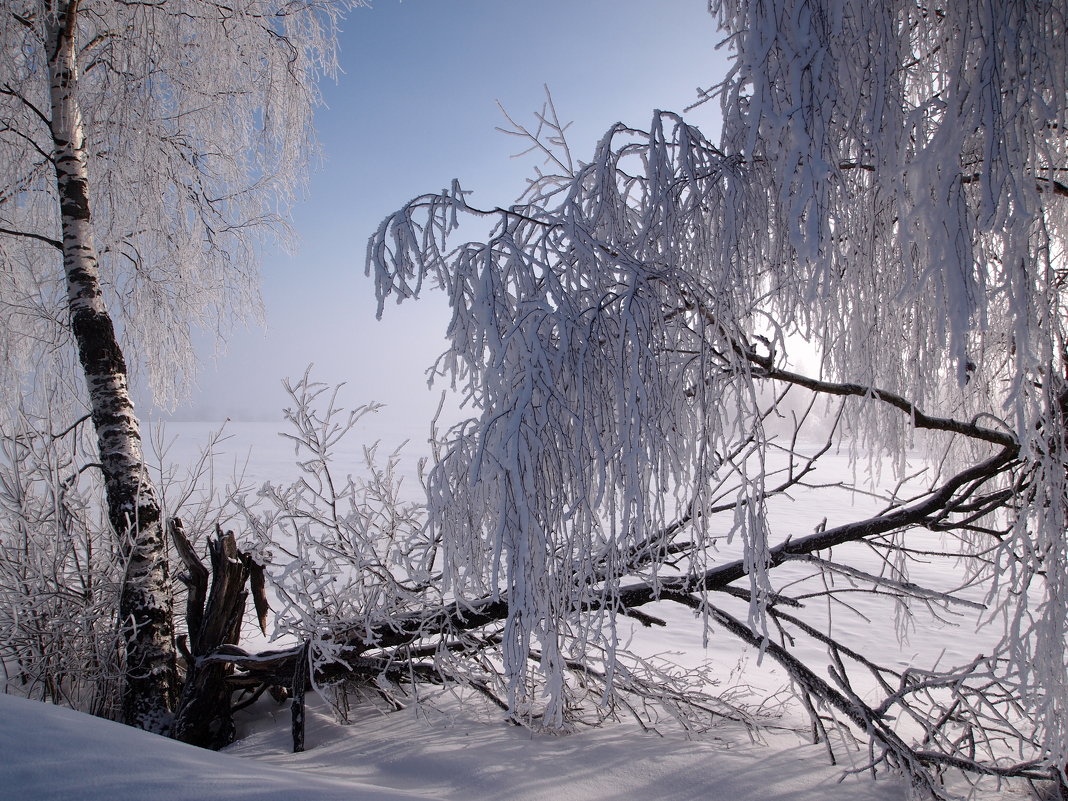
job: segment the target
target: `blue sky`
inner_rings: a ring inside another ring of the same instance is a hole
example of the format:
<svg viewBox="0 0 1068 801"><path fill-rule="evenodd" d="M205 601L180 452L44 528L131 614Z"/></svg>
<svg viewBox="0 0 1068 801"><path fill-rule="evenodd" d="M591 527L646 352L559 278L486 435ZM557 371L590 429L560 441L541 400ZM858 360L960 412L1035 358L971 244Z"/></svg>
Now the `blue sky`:
<svg viewBox="0 0 1068 801"><path fill-rule="evenodd" d="M205 361L198 390L174 413L177 420L278 419L285 401L280 379L299 376L313 362L315 376L329 383L347 382L352 402L382 401L396 422L428 419L438 396L426 389L425 369L443 349L447 307L440 296L387 309L383 321L376 321L372 282L363 276L365 243L383 217L416 195L442 190L455 178L473 194L474 205L508 205L519 194L538 159L512 159L519 142L494 130L503 123L497 100L517 119L528 123L542 103L547 84L562 119L573 121L568 136L575 157L586 157L607 128L617 120L645 127L654 108L680 110L694 101L697 89L719 82L726 70L726 55L715 47L720 38L702 0L378 0L371 9L355 9L345 22L340 44L343 75L322 87L326 105L316 117L324 159L293 219L299 240L295 254L266 254L262 274L268 329L235 333L221 359ZM709 103L686 116L708 132L719 126L716 109Z"/></svg>

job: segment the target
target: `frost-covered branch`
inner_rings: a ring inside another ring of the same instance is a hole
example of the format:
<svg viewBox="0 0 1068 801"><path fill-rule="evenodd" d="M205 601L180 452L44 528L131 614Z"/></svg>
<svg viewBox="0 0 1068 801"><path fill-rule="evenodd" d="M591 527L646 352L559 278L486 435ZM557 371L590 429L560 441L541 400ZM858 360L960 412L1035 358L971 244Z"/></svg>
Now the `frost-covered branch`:
<svg viewBox="0 0 1068 801"><path fill-rule="evenodd" d="M441 538L445 583L456 600L426 616L382 627L380 645L444 628L486 625L504 614L502 652L511 708L528 708L532 648L542 654L537 673L550 694L543 721L560 724L570 696L565 671L575 641L613 653L617 613L675 593L700 599L725 590L746 600L745 635L764 645L785 623L770 613L784 594L773 578L806 557L825 590L803 594L851 611L846 592L887 594L903 609L926 607L940 615L955 596L909 578L909 558L956 543L986 595L987 618L1004 626L995 661L965 669L995 675L986 693L994 707L1017 693L1035 716L1035 729L996 724L988 705L959 725L1035 755L1049 776L1068 763L1068 682L1062 646L1068 620L1066 510L1064 267L1068 206L1057 192L1068 108L1068 59L1061 44L1065 8L1034 2L1002 7L966 2L932 15L923 6L867 2L715 2L735 55L733 70L718 89L726 126L718 144L674 113L656 112L647 130L613 125L584 165L535 178L517 206L480 210L460 188L416 199L384 221L367 248L381 308L438 286L451 302L450 345L438 364L475 413L452 431L429 481L429 526ZM831 521L813 533L771 529L768 514L777 457L803 466L801 423L781 453L766 400L785 385L811 398L838 401L831 438L854 453L889 457L899 485L882 512L856 521ZM931 478L918 494L906 480L906 461L915 447L929 458ZM876 550L876 571L829 553L857 543ZM465 215L494 224L481 242L457 242ZM913 752L894 744L901 765L916 777L926 770ZM980 764L948 741L946 764ZM541 133L512 124L543 152ZM739 553L721 557L718 545L738 542ZM863 729L871 719L843 714Z"/></svg>

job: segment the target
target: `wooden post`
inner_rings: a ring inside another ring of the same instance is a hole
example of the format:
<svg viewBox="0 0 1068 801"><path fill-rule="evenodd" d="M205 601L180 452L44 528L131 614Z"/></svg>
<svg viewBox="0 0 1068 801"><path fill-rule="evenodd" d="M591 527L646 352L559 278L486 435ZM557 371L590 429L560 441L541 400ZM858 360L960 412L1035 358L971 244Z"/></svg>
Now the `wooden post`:
<svg viewBox="0 0 1068 801"><path fill-rule="evenodd" d="M302 648L294 670L293 680L292 725L293 753L303 752L305 747L305 693L309 672L310 650L310 640L306 640Z"/></svg>

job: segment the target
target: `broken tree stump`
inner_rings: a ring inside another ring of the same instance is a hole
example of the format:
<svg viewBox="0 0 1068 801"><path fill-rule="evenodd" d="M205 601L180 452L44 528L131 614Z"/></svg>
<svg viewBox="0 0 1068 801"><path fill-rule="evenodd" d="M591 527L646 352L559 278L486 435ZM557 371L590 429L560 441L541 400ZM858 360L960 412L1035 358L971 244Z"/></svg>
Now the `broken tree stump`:
<svg viewBox="0 0 1068 801"><path fill-rule="evenodd" d="M259 624L265 630L267 609L262 568L238 548L233 531L224 532L218 525L214 536L207 539L211 567L210 572L196 554L184 531L181 521L174 518L168 526L173 541L187 571L180 578L188 588L186 617L188 630L187 642L179 642L188 669L172 730L173 738L198 746L217 750L233 741L234 727L231 705L232 688L227 679L234 668L229 661L208 658L227 646L237 646L247 598L246 581L251 584Z"/></svg>

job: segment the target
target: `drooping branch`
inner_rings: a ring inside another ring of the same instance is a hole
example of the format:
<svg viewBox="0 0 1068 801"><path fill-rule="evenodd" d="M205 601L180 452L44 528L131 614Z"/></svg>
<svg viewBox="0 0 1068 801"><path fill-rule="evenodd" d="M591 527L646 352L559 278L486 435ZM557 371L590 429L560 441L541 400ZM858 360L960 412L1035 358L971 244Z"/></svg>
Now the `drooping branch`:
<svg viewBox="0 0 1068 801"><path fill-rule="evenodd" d="M959 473L928 494L924 500L890 512L860 521L842 525L796 539L789 537L782 543L769 550L768 569L776 568L794 556L825 550L849 542L860 541L893 531L903 531L916 526L923 526L950 503L959 489L978 480L989 480L1003 473L1017 458L1017 448L1011 447L986 460ZM659 588L646 584L638 584L619 589L620 601L628 606L648 603L657 599L659 589L686 594L701 591L717 591L747 575L744 559L735 561L713 568L698 577L662 580Z"/></svg>
<svg viewBox="0 0 1068 801"><path fill-rule="evenodd" d="M785 648L759 634L725 611L689 594L669 593L664 598L687 606L697 611L707 611L717 623L743 641L760 650L780 664L805 693L836 709L861 730L869 733L884 750L883 757L873 758L873 765L885 760L905 772L913 783L935 799L948 799L956 796L948 795L937 775L930 769L939 766L952 767L971 773L995 776L1049 780L1054 775L1037 760L1021 762L1007 766L992 764L941 752L927 751L911 747L894 730L885 709L875 709L850 690L841 672L831 674L846 686L838 690L821 678Z"/></svg>

